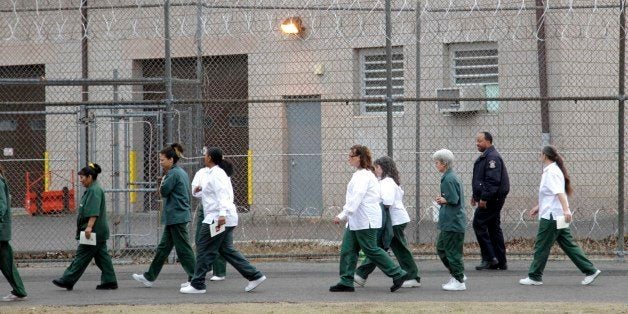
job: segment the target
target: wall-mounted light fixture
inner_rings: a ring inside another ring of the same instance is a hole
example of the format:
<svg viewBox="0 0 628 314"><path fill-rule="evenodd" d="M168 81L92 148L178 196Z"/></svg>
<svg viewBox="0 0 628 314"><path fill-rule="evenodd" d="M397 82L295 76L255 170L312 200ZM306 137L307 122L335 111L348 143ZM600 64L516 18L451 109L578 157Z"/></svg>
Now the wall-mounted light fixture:
<svg viewBox="0 0 628 314"><path fill-rule="evenodd" d="M302 36L305 29L303 25L302 21L300 17L291 17L287 19L286 19L282 22L280 26L281 30L284 34L293 35L294 35L301 37Z"/></svg>

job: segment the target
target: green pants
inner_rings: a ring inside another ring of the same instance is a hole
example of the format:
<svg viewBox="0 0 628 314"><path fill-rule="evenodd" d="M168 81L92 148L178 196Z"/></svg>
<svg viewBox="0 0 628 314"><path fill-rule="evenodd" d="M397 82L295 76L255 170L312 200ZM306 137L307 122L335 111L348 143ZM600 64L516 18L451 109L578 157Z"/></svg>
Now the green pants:
<svg viewBox="0 0 628 314"><path fill-rule="evenodd" d="M411 252L407 245L407 241L404 232L407 223L404 224L392 226L393 234L390 244L390 247L400 265L401 269L407 272L408 278L420 280L420 277L418 273L418 268L414 260ZM365 279L376 269L376 265L367 257L357 269L356 274Z"/></svg>
<svg viewBox="0 0 628 314"><path fill-rule="evenodd" d="M250 263L233 245L233 232L236 227L226 227L225 231L212 237L208 224L203 224L198 244L198 258L194 276L190 282L193 287L200 290L206 289L206 285L205 281L207 272L217 256L221 255L247 280L252 281L260 278L264 275Z"/></svg>
<svg viewBox="0 0 628 314"><path fill-rule="evenodd" d="M213 273L215 276L224 277L226 276L226 262L222 255L218 255L211 266L208 271L213 269ZM204 218L204 213L201 207L200 209L197 209L198 213L199 213L196 218L197 222L196 223L195 242L197 253L198 255L198 250L199 240L201 235L201 231L203 223L202 222Z"/></svg>
<svg viewBox="0 0 628 314"><path fill-rule="evenodd" d="M0 269L2 273L12 288L11 294L19 297L23 297L27 295L26 291L16 266L14 262L12 248L8 241L0 241Z"/></svg>
<svg viewBox="0 0 628 314"><path fill-rule="evenodd" d="M441 231L438 236L436 245L437 253L442 262L449 271L452 277L453 277L460 282L463 282L464 274L463 249L464 241L464 233L447 231Z"/></svg>
<svg viewBox="0 0 628 314"><path fill-rule="evenodd" d="M188 282L194 274L195 260L194 253L190 244L187 226L187 223L180 223L182 224L166 225L164 228L161 240L157 247L156 253L148 271L144 273L144 276L147 280L152 281L156 280L173 247L175 248L177 255L182 266L188 276Z"/></svg>
<svg viewBox="0 0 628 314"><path fill-rule="evenodd" d="M352 287L354 286L354 276L357 264L360 248L367 258L379 268L388 276L396 280L406 275L406 272L393 262L393 261L384 250L377 245L377 239L378 229L366 229L353 231L346 227L341 247L339 267L340 280L339 284Z"/></svg>
<svg viewBox="0 0 628 314"><path fill-rule="evenodd" d="M543 271L546 265L550 252L551 248L556 241L560 247L571 260L579 269L583 273L588 276L594 274L597 270L594 266L588 259L580 247L574 241L569 228L556 229L556 220L540 219L538 232L535 242L534 253L534 257L530 267L528 275L530 279L537 281L542 281Z"/></svg>
<svg viewBox="0 0 628 314"><path fill-rule="evenodd" d="M108 252L106 242L98 242L96 246L90 245L84 245L80 244L77 249L75 257L70 266L65 270L63 276L59 279L63 282L70 285L74 285L82 275L90 263L93 258L96 265L101 271L101 284L113 283L117 282L111 258Z"/></svg>

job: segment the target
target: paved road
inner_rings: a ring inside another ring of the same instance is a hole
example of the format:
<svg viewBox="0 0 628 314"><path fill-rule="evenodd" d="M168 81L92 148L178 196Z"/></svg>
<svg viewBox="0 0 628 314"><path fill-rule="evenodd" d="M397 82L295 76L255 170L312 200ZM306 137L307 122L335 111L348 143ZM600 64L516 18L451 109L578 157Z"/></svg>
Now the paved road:
<svg viewBox="0 0 628 314"><path fill-rule="evenodd" d="M256 266L268 277L267 281L251 293L242 292L247 282L232 269L228 269L227 281L208 284L208 293L204 295L183 295L178 292L179 284L186 280L180 265L166 265L160 277L152 288L145 288L131 279L131 274L146 269L147 265L116 265L120 289L113 291L97 292L94 288L99 282L99 270L94 266L90 266L73 291L66 291L53 286L50 281L62 274L64 267L51 267L46 264L20 269L30 295L28 301L5 304L1 306L119 304L163 304L261 302L326 302L371 301L385 302L402 301L486 301L529 302L544 301L628 303L628 264L614 261L595 261L596 266L604 271L591 286L581 286L582 275L570 261L552 261L548 264L543 286L532 287L522 286L517 283L520 278L525 277L529 261L510 261L508 271L471 271L477 260L467 260L468 291L459 292L445 292L439 287L448 277L439 261L433 260L421 260L418 265L422 270L422 288L404 289L394 293L389 292L390 280L377 270L368 280L367 287L357 289L356 293L330 293L327 288L337 282L337 262L255 262ZM4 279L0 279L0 291L10 291Z"/></svg>

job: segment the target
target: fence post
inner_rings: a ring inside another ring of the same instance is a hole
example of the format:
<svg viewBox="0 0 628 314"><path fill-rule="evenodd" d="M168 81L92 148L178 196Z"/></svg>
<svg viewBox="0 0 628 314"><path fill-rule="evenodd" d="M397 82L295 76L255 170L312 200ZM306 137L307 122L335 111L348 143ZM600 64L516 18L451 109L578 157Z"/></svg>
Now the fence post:
<svg viewBox="0 0 628 314"><path fill-rule="evenodd" d="M392 114L393 110L392 89L392 43L391 39L392 35L391 10L391 0L386 0L385 5L385 20L386 64L386 104L387 146L387 155L393 158L393 127Z"/></svg>
<svg viewBox="0 0 628 314"><path fill-rule="evenodd" d="M165 0L164 9L164 31L165 57L165 71L164 75L166 94L165 105L166 103L166 136L168 144L173 144L173 109L172 78L171 44L170 25L170 0Z"/></svg>
<svg viewBox="0 0 628 314"><path fill-rule="evenodd" d="M120 188L120 175L119 162L120 164L119 156L120 148L118 127L121 118L117 117L113 118L112 131L112 188L116 190ZM114 220L118 219L119 213L119 197L117 192L112 194L113 213L112 217ZM111 109L111 115L117 115L118 113L117 104L119 100L119 85L113 85L113 93L114 109ZM112 251L115 253L118 248L119 239L118 235L118 223L113 223L113 233L117 235L112 238ZM113 77L114 81L119 79L119 74L118 69L113 69Z"/></svg>
<svg viewBox="0 0 628 314"><path fill-rule="evenodd" d="M416 222L415 243L420 243L420 226L419 222L421 217L420 208L421 208L420 195L420 184L421 162L420 160L421 156L420 152L421 148L420 113L420 104L421 90L420 92L421 84L421 65L420 61L421 47L420 43L421 33L421 25L420 21L421 9L421 1L417 0L415 16L416 29L415 52L416 56L415 73L415 80L416 96L417 100L415 106L415 216Z"/></svg>
<svg viewBox="0 0 628 314"><path fill-rule="evenodd" d="M625 133L625 65L625 50L626 32L625 28L626 24L625 15L624 0L620 0L621 12L620 16L619 53L619 84L618 88L619 92L618 117L618 221L617 244L617 252L618 260L624 262L624 243L625 239L624 230L624 183Z"/></svg>

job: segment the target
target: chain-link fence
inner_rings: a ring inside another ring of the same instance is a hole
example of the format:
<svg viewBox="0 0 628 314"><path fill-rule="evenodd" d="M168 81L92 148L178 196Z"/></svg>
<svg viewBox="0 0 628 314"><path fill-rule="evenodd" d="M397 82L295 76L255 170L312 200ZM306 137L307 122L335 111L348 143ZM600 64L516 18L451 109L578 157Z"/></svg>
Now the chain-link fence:
<svg viewBox="0 0 628 314"><path fill-rule="evenodd" d="M345 161L350 147L358 142L372 148L375 157L392 154L401 172L404 201L414 222L405 230L416 253L433 254L436 212L431 203L438 190L440 174L432 167L431 154L442 147L452 150L456 157L455 167L469 195L472 165L479 154L474 147L475 133L490 130L510 172L512 188L501 217L510 253L529 254L538 223L525 212L535 204L542 166L537 158L542 144L555 144L565 156L576 193L570 200L575 219L571 229L589 253L624 255L624 103L625 58L624 1L501 1L489 0L443 1L368 0L268 1L47 0L9 1L0 3L0 51L0 127L4 166L12 193L14 220L13 246L23 259L66 259L74 249L74 210L82 191L74 172L88 161L98 162L105 171L98 177L106 191L111 232L110 246L116 258L139 260L151 255L160 235L160 202L154 184L161 173L157 153L168 141L182 142L188 156L180 161L191 176L202 166L202 146L220 146L235 165L234 192L241 219L235 238L245 253L261 256L336 256L342 230L330 221L340 211L352 170ZM470 224L466 236L468 253L478 254Z"/></svg>

